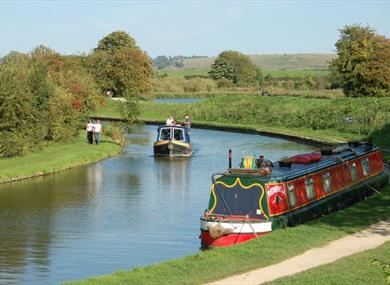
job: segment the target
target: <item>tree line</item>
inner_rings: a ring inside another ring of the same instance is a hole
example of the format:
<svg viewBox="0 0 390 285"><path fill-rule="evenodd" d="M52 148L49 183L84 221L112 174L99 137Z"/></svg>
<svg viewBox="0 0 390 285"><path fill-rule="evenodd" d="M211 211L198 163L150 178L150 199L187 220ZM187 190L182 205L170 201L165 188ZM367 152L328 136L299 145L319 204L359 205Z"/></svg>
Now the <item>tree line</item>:
<svg viewBox="0 0 390 285"><path fill-rule="evenodd" d="M224 89L250 87L255 88L274 87L286 89L331 89L342 88L347 97L379 97L390 96L390 39L378 34L371 27L358 25L350 25L340 29L340 37L336 44L337 58L330 62L329 69L329 75L284 78L274 78L269 75L263 76L262 70L251 61L250 57L237 51L224 51L217 56L208 73L208 77L198 75L197 86L201 81L209 86L204 88L198 87L199 91L205 91L213 85L207 79L212 79L216 88ZM172 89L167 78L160 78L168 88ZM192 86L188 87L183 82L179 82L183 89L193 90ZM161 56L155 59L164 59L168 62L170 58ZM157 87L165 87L160 82ZM177 60L172 56L172 61ZM190 80L194 81L192 76Z"/></svg>
<svg viewBox="0 0 390 285"><path fill-rule="evenodd" d="M64 56L45 46L40 46L27 54L12 52L4 57L0 66L0 157L5 158L24 154L39 148L52 141L60 141L79 134L79 130L83 126L88 115L104 103L103 93L110 91L119 96L123 96L128 99L124 107L124 115L130 124L134 123L138 113L137 96L150 91L151 84L152 66L149 56L137 46L136 41L123 31L116 31L99 40L96 48L90 54L79 56Z"/></svg>
<svg viewBox="0 0 390 285"><path fill-rule="evenodd" d="M1 59L0 68L0 157L4 158L24 154L53 141L59 141L78 134L80 128L89 114L105 102L102 94L109 91L118 96L122 96L127 99L123 109L123 114L130 126L135 123L139 112L138 97L150 93L156 83L156 78L153 74L152 59L140 48L132 37L123 31L115 31L102 38L94 49L88 54L77 56L64 56L45 46L39 46L27 54L12 52ZM390 96L390 39L376 33L372 28L358 25L351 25L340 29L340 38L336 43L337 57L330 65L330 80L332 87L342 87L345 95L351 97L379 97ZM236 51L224 51L218 55L209 72L209 78L195 78L193 84L186 87L189 92L196 92L200 85L206 85L206 92L216 88L258 88L264 86L264 80L271 80L263 77L262 70L252 62L248 56ZM323 82L306 78L304 84L311 86L324 86ZM173 57L173 61L182 59ZM286 82L290 85L299 83Z"/></svg>

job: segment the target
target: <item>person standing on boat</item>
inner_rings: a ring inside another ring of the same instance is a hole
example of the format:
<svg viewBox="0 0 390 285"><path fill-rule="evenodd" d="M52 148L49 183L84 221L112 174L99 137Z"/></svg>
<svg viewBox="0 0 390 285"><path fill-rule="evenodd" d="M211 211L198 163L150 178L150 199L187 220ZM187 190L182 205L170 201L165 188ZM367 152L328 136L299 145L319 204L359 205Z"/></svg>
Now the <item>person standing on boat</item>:
<svg viewBox="0 0 390 285"><path fill-rule="evenodd" d="M172 116L169 116L166 121L166 125L168 126L172 126L174 124L174 120Z"/></svg>
<svg viewBox="0 0 390 285"><path fill-rule="evenodd" d="M98 121L94 124L94 129L93 127L95 139L96 144L99 144L100 142L100 137L102 130L102 126L100 122L100 120L96 120Z"/></svg>
<svg viewBox="0 0 390 285"><path fill-rule="evenodd" d="M187 115L185 115L184 118L184 123L183 123L186 133L188 137L188 142L190 142L190 132L191 124L190 117Z"/></svg>
<svg viewBox="0 0 390 285"><path fill-rule="evenodd" d="M89 120L89 123L88 121L86 129L87 139L89 144L93 144L93 135L94 123L93 125L92 120Z"/></svg>
<svg viewBox="0 0 390 285"><path fill-rule="evenodd" d="M188 115L185 115L184 118L184 122L183 124L185 128L189 130L191 127L191 123L190 119Z"/></svg>
<svg viewBox="0 0 390 285"><path fill-rule="evenodd" d="M264 161L264 155L260 155L258 159L256 159L256 166L259 168L261 168Z"/></svg>

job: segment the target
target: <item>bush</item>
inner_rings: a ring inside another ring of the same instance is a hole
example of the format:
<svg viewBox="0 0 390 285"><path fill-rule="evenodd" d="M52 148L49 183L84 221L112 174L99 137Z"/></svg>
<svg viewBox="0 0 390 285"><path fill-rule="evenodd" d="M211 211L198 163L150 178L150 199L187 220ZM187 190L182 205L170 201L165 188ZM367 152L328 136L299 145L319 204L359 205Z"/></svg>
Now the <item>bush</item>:
<svg viewBox="0 0 390 285"><path fill-rule="evenodd" d="M112 141L119 145L123 145L125 141L125 134L124 127L120 125L112 124L107 124L104 129L104 134L112 139Z"/></svg>

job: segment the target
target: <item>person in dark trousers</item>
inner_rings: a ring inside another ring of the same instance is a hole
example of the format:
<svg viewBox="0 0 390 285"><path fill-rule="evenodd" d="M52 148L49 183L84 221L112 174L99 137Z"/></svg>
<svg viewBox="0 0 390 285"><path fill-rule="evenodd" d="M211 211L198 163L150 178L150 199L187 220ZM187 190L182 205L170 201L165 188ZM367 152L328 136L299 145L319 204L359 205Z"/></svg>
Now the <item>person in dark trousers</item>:
<svg viewBox="0 0 390 285"><path fill-rule="evenodd" d="M190 133L191 123L190 119L188 115L186 115L184 116L184 120L183 124L185 128L186 132L187 133L189 142L190 142Z"/></svg>
<svg viewBox="0 0 390 285"><path fill-rule="evenodd" d="M86 129L87 139L89 144L93 144L93 135L94 123L93 125L92 120L89 120L89 123L88 121Z"/></svg>

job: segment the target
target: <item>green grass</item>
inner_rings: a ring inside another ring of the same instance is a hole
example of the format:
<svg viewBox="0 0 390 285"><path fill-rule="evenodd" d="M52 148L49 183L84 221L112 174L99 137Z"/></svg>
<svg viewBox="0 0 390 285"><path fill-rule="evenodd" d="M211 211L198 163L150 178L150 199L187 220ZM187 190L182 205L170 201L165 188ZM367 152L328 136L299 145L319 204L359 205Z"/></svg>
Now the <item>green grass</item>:
<svg viewBox="0 0 390 285"><path fill-rule="evenodd" d="M159 75L163 75L165 74L171 77L182 78L186 76L208 76L208 74L209 68L178 68L176 69L169 69L155 70L155 72Z"/></svg>
<svg viewBox="0 0 390 285"><path fill-rule="evenodd" d="M316 53L314 54L302 53L300 54L264 54L250 55L251 60L262 69L267 70L294 69L326 69L328 66L330 61L337 56L334 54L322 54ZM186 59L183 61L185 69L194 68L210 68L214 61L216 57L206 57L204 58L196 58Z"/></svg>
<svg viewBox="0 0 390 285"><path fill-rule="evenodd" d="M56 172L93 162L118 154L122 147L116 144L115 144L108 138L103 135L101 140L101 144L97 145L91 145L87 143L85 132L81 132L79 136L62 142L52 143L38 151L26 155L22 157L17 157L9 159L0 159L0 183L12 180L31 177L37 175L42 175Z"/></svg>
<svg viewBox="0 0 390 285"><path fill-rule="evenodd" d="M353 99L349 98L335 99L325 99L283 96L273 97L266 97L243 94L226 95L221 94L217 96L199 103L187 104L158 104L148 101L141 102L141 114L140 119L146 121L155 121L163 123L168 116L172 115L179 120L185 113L189 113L195 125L202 126L243 129L287 135L306 138L316 141L335 143L351 140L367 139L367 133L358 133L357 126L340 123L337 127L332 125L327 126L333 115L341 116L337 113L324 114L323 111L329 111L345 105L347 110L351 109L354 105L362 107L369 106L371 99ZM371 136L375 143L383 147L386 159L390 160L390 129L389 124L383 128L370 125ZM110 114L114 117L120 117L120 113L112 111L120 109L120 102L111 102L108 112L102 111L103 114ZM389 98L377 99L384 105L389 105ZM316 128L310 127L310 124L315 124ZM163 93L161 97L168 97ZM311 113L311 118L306 115ZM342 117L348 114L341 114Z"/></svg>
<svg viewBox="0 0 390 285"><path fill-rule="evenodd" d="M330 285L338 284L349 285L364 285L373 284L377 285L381 284L385 285L386 284L384 271L378 266L370 266L370 263L374 260L378 260L390 264L390 242L388 242L383 245L373 250L368 251L350 256L329 264L317 267L290 277L281 278L274 281L265 283L268 285L295 285L307 284ZM390 273L389 268L386 272Z"/></svg>
<svg viewBox="0 0 390 285"><path fill-rule="evenodd" d="M383 196L378 195L370 197L364 201L346 209L296 227L275 231L270 235L259 238L246 243L227 248L218 248L208 251L200 252L196 254L179 259L141 268L136 268L128 272L120 271L109 275L92 278L87 280L65 283L74 285L119 284L201 284L277 263L303 252L311 248L322 246L332 241L361 230L374 223L389 217L390 203L390 185L382 190Z"/></svg>
<svg viewBox="0 0 390 285"><path fill-rule="evenodd" d="M315 69L295 69L273 70L267 69L263 71L263 76L270 75L274 78L283 78L287 77L294 78L303 78L307 76L313 76L311 77L322 76L327 76L331 73L327 70ZM167 76L179 78L183 78L186 76L208 76L209 68L178 68L174 69L168 69L154 70L158 75L162 75L166 74Z"/></svg>
<svg viewBox="0 0 390 285"><path fill-rule="evenodd" d="M333 100L283 96L271 97L244 95L230 95L214 97L195 104L166 104L162 107L151 102L143 102L142 107L141 119L147 121L162 121L171 114L179 120L188 112L194 123L216 127L234 127L289 135L332 142L339 142L349 140L367 139L368 135L374 131L378 132L378 138L382 136L386 130L381 128L389 117L390 100L385 98L371 101L370 98L358 99L345 98ZM350 124L344 122L344 118L350 116L360 119ZM384 139L381 145L386 144Z"/></svg>
<svg viewBox="0 0 390 285"><path fill-rule="evenodd" d="M264 76L269 75L270 75L274 78L283 78L287 77L294 78L303 78L309 76L315 77L318 76L327 76L331 73L327 70L306 69L301 69L303 70L297 69L291 69L289 70L264 70L263 72Z"/></svg>
<svg viewBox="0 0 390 285"><path fill-rule="evenodd" d="M105 101L105 105L98 110L94 115L96 116L103 117L117 118L121 118L121 102L113 99L108 99L108 97Z"/></svg>

